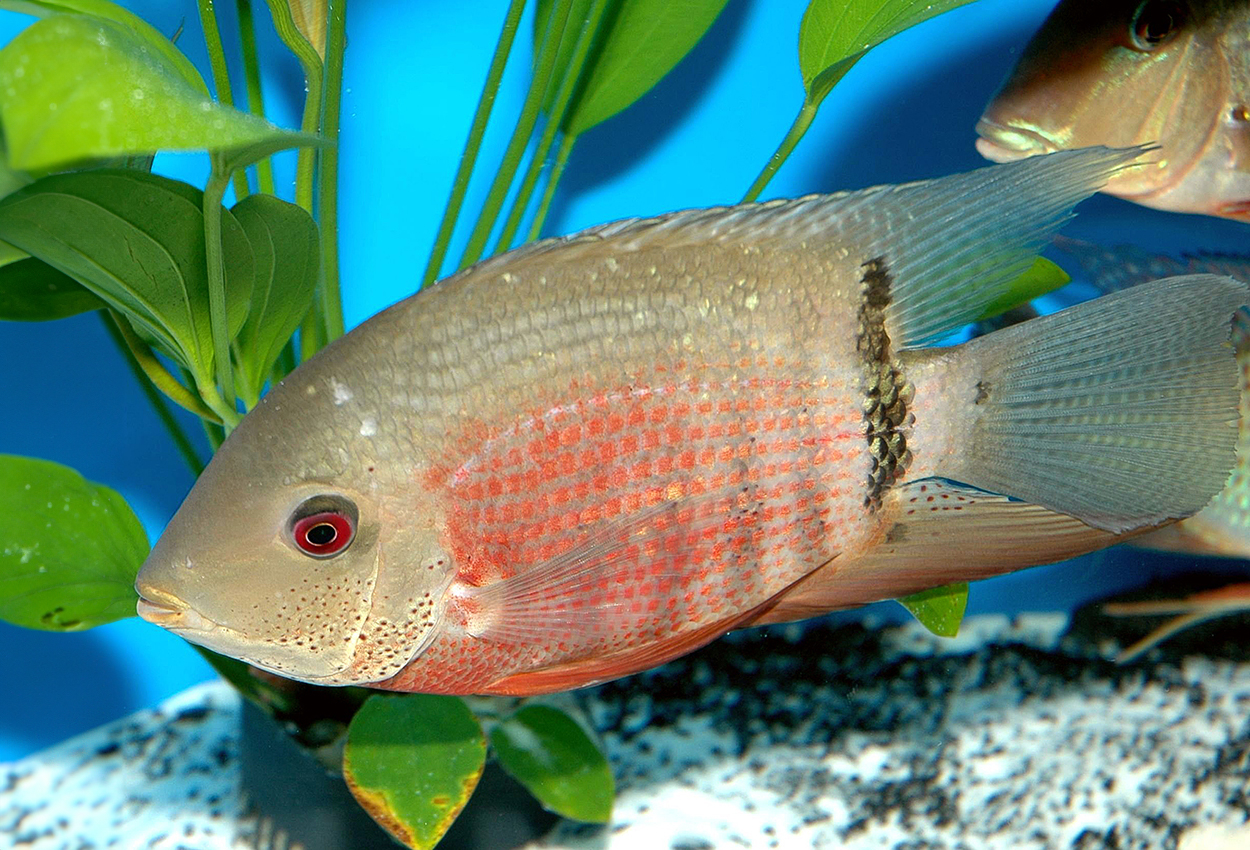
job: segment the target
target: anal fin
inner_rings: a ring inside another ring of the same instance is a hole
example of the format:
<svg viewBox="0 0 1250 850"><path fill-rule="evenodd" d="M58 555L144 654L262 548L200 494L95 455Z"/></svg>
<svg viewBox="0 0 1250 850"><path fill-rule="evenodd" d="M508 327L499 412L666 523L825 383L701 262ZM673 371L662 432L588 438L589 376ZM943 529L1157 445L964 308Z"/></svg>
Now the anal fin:
<svg viewBox="0 0 1250 850"><path fill-rule="evenodd" d="M1038 506L936 479L929 479L896 486L881 505L892 521L881 541L862 556L850 558L845 555L815 572L807 580L781 596L772 607L754 620L751 625L788 622L890 598L896 598L952 582L977 580L1027 567L1066 559L1108 546L1128 536L1092 527L1072 517Z"/></svg>

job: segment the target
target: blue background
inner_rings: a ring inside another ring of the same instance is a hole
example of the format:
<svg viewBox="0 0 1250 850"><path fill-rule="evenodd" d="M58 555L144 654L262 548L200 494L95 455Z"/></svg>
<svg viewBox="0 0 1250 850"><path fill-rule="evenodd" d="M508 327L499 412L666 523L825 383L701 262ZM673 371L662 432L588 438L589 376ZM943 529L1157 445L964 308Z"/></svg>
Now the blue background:
<svg viewBox="0 0 1250 850"><path fill-rule="evenodd" d="M341 251L345 308L349 326L411 293L425 265L505 8L506 0L351 0L341 146ZM576 147L545 233L564 233L611 219L737 201L784 134L803 98L795 48L805 0L732 0L707 37L681 65L635 106L586 134ZM1025 42L1052 5L1051 0L981 0L898 36L860 62L830 96L806 138L765 195L788 196L935 176L984 164L973 148L975 121ZM0 324L0 451L54 459L117 489L129 500L154 539L191 485L191 478L95 318L89 315L47 324ZM213 674L180 639L133 619L77 635L47 634L0 625L0 761L13 759L159 700ZM1123 549L976 584L970 612L1056 609L1192 564L1194 559L1159 557ZM1158 249L1239 248L1245 230L1228 222L1147 211L1107 197L1085 203L1070 233L1107 241L1129 241ZM297 127L303 78L270 29L263 3L253 1L260 21L266 104L275 123ZM497 162L524 91L530 28L528 14L480 161ZM126 3L165 34L186 26L178 43L209 78L194 1ZM200 155L161 155L156 170L201 184L208 166ZM32 19L0 12L0 41L7 41ZM279 160L280 189L290 197L293 157ZM468 205L485 195L480 181L474 183ZM892 617L897 606L887 602L873 609ZM227 19L234 4L218 3Z"/></svg>

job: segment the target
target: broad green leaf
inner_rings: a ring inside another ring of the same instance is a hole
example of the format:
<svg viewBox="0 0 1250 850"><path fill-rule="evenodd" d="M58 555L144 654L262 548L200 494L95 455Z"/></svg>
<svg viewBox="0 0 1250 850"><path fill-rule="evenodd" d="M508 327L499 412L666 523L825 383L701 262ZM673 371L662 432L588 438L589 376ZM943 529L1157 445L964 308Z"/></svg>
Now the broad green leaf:
<svg viewBox="0 0 1250 850"><path fill-rule="evenodd" d="M46 321L62 318L105 307L104 302L71 278L42 261L26 258L0 267L0 320L17 321Z"/></svg>
<svg viewBox="0 0 1250 850"><path fill-rule="evenodd" d="M972 0L939 0L932 2L917 0L812 0L802 19L799 38L799 62L809 103L819 103L843 75L873 47L902 31L950 9L966 4Z"/></svg>
<svg viewBox="0 0 1250 850"><path fill-rule="evenodd" d="M238 366L235 378L239 393L249 406L254 406L273 365L285 344L297 328L312 304L319 273L320 255L317 225L302 208L271 196L258 194L250 196L231 209L251 244L255 273L249 315L236 340L236 359ZM225 258L228 265L234 260L228 253Z"/></svg>
<svg viewBox="0 0 1250 850"><path fill-rule="evenodd" d="M967 605L968 587L966 581L930 589L897 600L923 625L933 634L943 637L952 637L956 636Z"/></svg>
<svg viewBox="0 0 1250 850"><path fill-rule="evenodd" d="M213 364L203 232L202 192L187 184L138 171L99 171L60 174L46 177L0 201L0 237L69 276L129 318L138 331L201 378L211 377ZM241 330L248 312L253 276L250 245L240 225L228 210L222 210L223 251L232 258L226 270L227 319L231 339Z"/></svg>
<svg viewBox="0 0 1250 850"><path fill-rule="evenodd" d="M979 321L995 317L1064 286L1071 281L1070 276L1056 264L1042 257L1038 257L1027 271L1015 279L1003 293L989 304L978 318Z"/></svg>
<svg viewBox="0 0 1250 850"><path fill-rule="evenodd" d="M614 795L614 781L605 756L577 723L563 711L543 705L530 705L522 708L491 730L490 741L501 766L531 792L544 807L564 817L586 822L605 823L610 819Z"/></svg>
<svg viewBox="0 0 1250 850"><path fill-rule="evenodd" d="M628 107L644 95L677 65L695 46L711 26L728 0L622 0L607 12L598 42L583 73L584 79L566 113L562 129L569 134L577 136ZM556 64L557 79L566 66L576 35L576 26L570 26ZM569 21L583 20L591 0L575 0ZM545 22L554 0L540 0L535 22ZM551 85L548 90L552 94L557 86Z"/></svg>
<svg viewBox="0 0 1250 850"><path fill-rule="evenodd" d="M316 137L279 129L261 118L219 104L188 82L182 71L163 54L122 24L96 17L58 14L39 20L0 50L0 111L11 166L24 170L48 169L94 158L168 150L209 150L225 152L227 161L237 167L274 150L317 143Z"/></svg>
<svg viewBox="0 0 1250 850"><path fill-rule="evenodd" d="M30 174L11 168L1 149L0 151L0 197L6 196L31 183L34 179ZM29 255L9 243L0 242L0 268L28 257Z"/></svg>
<svg viewBox="0 0 1250 850"><path fill-rule="evenodd" d="M151 47L160 52L191 86L204 94L208 94L207 86L190 60L175 47L172 42L140 17L120 6L107 0L0 0L0 8L41 17L61 13L90 15L120 24Z"/></svg>
<svg viewBox="0 0 1250 850"><path fill-rule="evenodd" d="M344 778L355 797L372 817L407 847L424 849L434 847L470 798L485 764L485 739L480 725L463 701L454 697L416 694L397 696L372 696L351 720L343 761Z"/></svg>
<svg viewBox="0 0 1250 850"><path fill-rule="evenodd" d="M107 487L90 482L70 468L49 461L0 454L0 619L16 625L54 631L82 630L134 615L137 598L133 580L149 550L148 540L136 516L120 495Z"/></svg>

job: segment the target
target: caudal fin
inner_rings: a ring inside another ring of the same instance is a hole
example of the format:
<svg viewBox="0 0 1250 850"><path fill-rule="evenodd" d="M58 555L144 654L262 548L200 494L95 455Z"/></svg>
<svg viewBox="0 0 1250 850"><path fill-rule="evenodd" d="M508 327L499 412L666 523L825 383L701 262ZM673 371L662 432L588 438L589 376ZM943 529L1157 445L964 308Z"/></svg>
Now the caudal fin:
<svg viewBox="0 0 1250 850"><path fill-rule="evenodd" d="M1095 527L1118 533L1189 516L1203 508L1226 483L1234 462L1240 382L1229 339L1233 312L1248 301L1246 285L1225 277L1197 275L1154 281L975 339L963 347L960 364L979 375L965 448L936 474L1079 518Z"/></svg>

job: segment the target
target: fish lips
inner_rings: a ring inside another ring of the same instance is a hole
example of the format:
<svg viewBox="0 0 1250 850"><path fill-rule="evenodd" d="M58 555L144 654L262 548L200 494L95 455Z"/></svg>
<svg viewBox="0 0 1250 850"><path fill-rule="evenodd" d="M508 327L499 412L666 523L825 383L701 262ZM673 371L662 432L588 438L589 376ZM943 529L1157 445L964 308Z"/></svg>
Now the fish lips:
<svg viewBox="0 0 1250 850"><path fill-rule="evenodd" d="M1018 125L1002 124L991 119L983 117L976 124L976 131L979 137L976 142L976 149L985 158L995 162L1009 162L1058 150L1059 145L1038 130Z"/></svg>
<svg viewBox="0 0 1250 850"><path fill-rule="evenodd" d="M137 614L144 620L177 633L205 633L218 629L218 624L200 614L176 596L136 582L136 589L140 597L136 606Z"/></svg>

